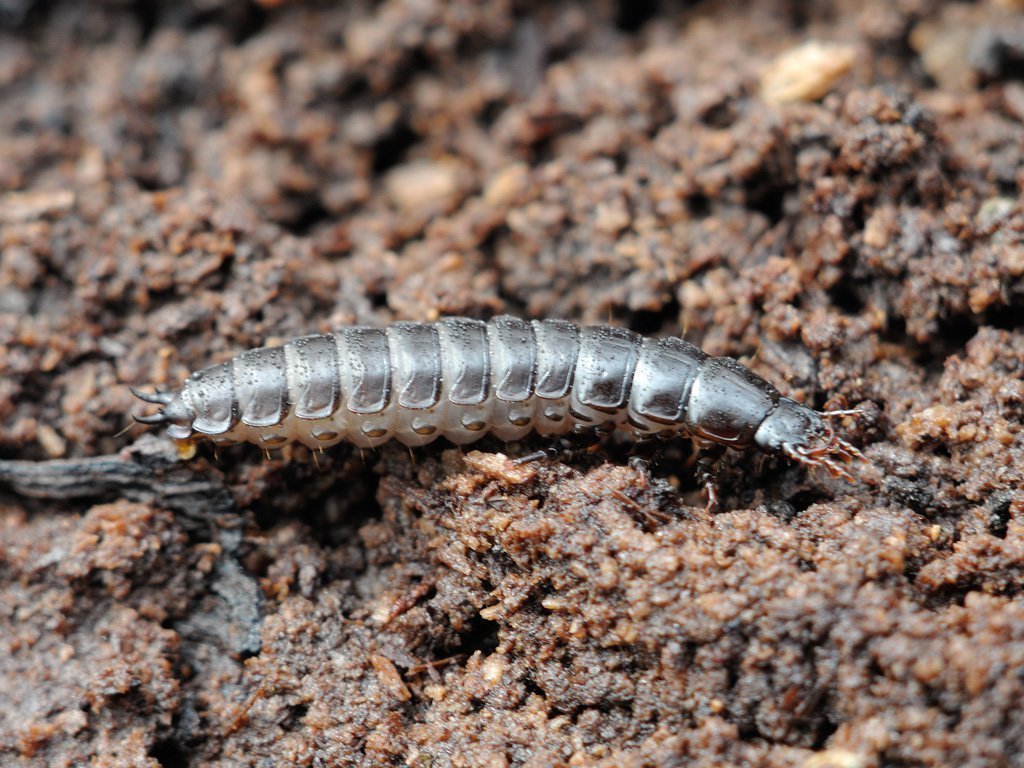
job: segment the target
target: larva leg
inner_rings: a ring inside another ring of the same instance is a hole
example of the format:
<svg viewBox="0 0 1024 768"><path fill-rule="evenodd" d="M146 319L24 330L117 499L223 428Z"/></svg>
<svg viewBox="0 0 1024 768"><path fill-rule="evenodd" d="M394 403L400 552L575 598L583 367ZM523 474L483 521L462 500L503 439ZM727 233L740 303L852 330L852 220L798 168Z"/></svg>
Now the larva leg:
<svg viewBox="0 0 1024 768"><path fill-rule="evenodd" d="M717 444L698 444L698 451L696 467L696 477L699 483L703 485L704 491L707 501L705 510L709 513L717 513L719 506L718 481L718 474L719 462L725 452L725 447Z"/></svg>
<svg viewBox="0 0 1024 768"><path fill-rule="evenodd" d="M601 446L603 439L607 434L596 431L571 433L561 437L546 449L539 449L516 459L514 463L518 465L530 463L548 458L569 461L583 454L593 453Z"/></svg>

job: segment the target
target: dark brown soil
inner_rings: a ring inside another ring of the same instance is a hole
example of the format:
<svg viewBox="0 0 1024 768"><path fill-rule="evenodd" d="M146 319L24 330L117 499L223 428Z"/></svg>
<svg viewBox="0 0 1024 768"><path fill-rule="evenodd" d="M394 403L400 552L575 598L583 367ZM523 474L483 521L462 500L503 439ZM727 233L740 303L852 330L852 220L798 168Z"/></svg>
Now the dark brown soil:
<svg viewBox="0 0 1024 768"><path fill-rule="evenodd" d="M394 1L337 4L236 0L148 3L0 0L0 764L32 766L803 766L1024 766L1024 8L1019 0L637 3ZM723 514L705 514L687 445L668 445L637 463L621 444L592 455L518 466L507 459L532 447L484 443L466 454L440 444L413 454L392 445L371 456L340 447L317 459L301 448L267 460L249 446L179 464L165 438L128 425L133 385L176 386L188 372L256 345L353 323L503 313L619 323L651 335L684 334L712 353L733 355L812 406L864 408L841 428L872 460L852 484L754 455L731 455L724 470Z"/></svg>

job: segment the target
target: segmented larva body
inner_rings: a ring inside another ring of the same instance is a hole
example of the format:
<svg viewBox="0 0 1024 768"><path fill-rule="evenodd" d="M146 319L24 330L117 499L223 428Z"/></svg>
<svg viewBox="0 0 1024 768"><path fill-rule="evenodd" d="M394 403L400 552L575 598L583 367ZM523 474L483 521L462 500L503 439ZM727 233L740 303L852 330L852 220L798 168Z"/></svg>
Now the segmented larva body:
<svg viewBox="0 0 1024 768"><path fill-rule="evenodd" d="M146 424L167 423L169 436L183 442L206 437L220 444L246 441L271 449L295 440L317 449L345 440L362 447L376 447L393 438L412 446L423 446L442 436L457 444L471 443L488 433L510 442L535 431L545 436L615 426L641 437L668 433L691 436L705 444L739 448L754 447L849 477L833 456L844 462L861 454L836 437L814 410L781 395L774 386L731 358L713 357L680 338L647 339L627 329L607 326L580 327L564 320L528 321L501 315L489 321L451 317L432 323L397 322L385 328L350 327L336 333L296 338L279 347L255 349L191 375L178 392L135 395L164 406L160 413L136 418Z"/></svg>

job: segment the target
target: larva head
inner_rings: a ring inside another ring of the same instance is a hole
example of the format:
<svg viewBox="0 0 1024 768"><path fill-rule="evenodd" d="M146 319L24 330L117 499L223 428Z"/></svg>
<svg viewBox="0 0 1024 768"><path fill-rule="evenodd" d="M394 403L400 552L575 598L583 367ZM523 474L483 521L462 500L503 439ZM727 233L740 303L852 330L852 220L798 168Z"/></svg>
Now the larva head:
<svg viewBox="0 0 1024 768"><path fill-rule="evenodd" d="M809 448L827 440L828 428L817 413L804 405L786 397L781 397L775 407L761 423L754 435L754 441L758 448L769 454L786 454L802 448Z"/></svg>
<svg viewBox="0 0 1024 768"><path fill-rule="evenodd" d="M146 416L133 416L134 421L147 425L157 425L168 424L167 434L172 438L182 440L189 438L192 433L192 424L195 418L195 413L184 397L182 392L176 393L158 391L151 394L132 389L133 395L147 403L155 403L163 406L159 412Z"/></svg>
<svg viewBox="0 0 1024 768"><path fill-rule="evenodd" d="M775 408L764 420L755 433L754 442L765 453L776 455L780 454L807 466L823 466L835 477L840 477L852 481L852 477L840 462L845 463L853 459L866 460L858 450L835 434L831 427L823 421L822 416L846 414L820 414L802 404L782 396Z"/></svg>

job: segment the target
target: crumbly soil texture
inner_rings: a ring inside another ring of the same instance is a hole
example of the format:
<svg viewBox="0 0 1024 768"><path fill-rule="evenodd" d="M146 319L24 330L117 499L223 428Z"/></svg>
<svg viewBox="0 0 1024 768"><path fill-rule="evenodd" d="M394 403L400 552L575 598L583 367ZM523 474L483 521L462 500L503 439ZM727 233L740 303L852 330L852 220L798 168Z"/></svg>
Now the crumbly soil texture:
<svg viewBox="0 0 1024 768"><path fill-rule="evenodd" d="M1024 7L1019 0L881 0L646 2L187 0L183 2L0 0L0 764L7 766L771 766L857 768L892 766L1024 766ZM705 513L688 443L635 447L611 440L599 450L516 463L539 444L451 447L261 451L246 445L181 461L165 437L131 424L131 386L176 387L188 373L249 348L352 324L502 314L618 323L649 335L683 334L712 354L733 356L814 408L860 408L836 427L869 458L852 483L754 454L730 454L722 470L722 513Z"/></svg>

